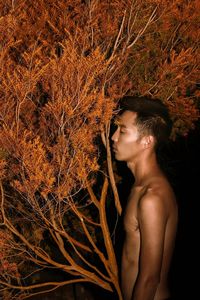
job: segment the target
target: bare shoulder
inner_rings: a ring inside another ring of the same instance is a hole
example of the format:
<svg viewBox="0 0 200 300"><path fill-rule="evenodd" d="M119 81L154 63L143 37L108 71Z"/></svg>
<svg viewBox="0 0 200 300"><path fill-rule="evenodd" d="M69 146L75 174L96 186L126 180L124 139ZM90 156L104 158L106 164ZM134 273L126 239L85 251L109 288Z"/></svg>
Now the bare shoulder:
<svg viewBox="0 0 200 300"><path fill-rule="evenodd" d="M166 211L165 206L165 201L163 201L163 198L161 194L156 192L157 191L147 189L145 193L143 194L138 203L138 208L139 212L146 213L149 215L152 213L159 212L159 214L163 213Z"/></svg>
<svg viewBox="0 0 200 300"><path fill-rule="evenodd" d="M150 181L150 182L146 187L138 202L138 209L144 213L148 213L148 215L151 213L156 213L156 212L163 216L169 216L170 212L176 207L176 202L175 195L168 181L164 177L160 177Z"/></svg>

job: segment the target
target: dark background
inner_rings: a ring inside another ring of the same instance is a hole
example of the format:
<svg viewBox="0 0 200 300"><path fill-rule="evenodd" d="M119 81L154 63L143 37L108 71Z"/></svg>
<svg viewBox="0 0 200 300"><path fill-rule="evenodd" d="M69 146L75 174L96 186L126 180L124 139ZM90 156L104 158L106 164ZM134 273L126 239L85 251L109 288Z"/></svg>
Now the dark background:
<svg viewBox="0 0 200 300"><path fill-rule="evenodd" d="M191 131L187 138L178 138L174 145L173 155L174 159L175 180L174 189L176 193L179 209L179 222L175 249L170 276L171 284L171 288L175 299L187 299L189 300L198 299L199 289L199 223L200 217L199 212L200 190L200 124L198 123L195 130Z"/></svg>

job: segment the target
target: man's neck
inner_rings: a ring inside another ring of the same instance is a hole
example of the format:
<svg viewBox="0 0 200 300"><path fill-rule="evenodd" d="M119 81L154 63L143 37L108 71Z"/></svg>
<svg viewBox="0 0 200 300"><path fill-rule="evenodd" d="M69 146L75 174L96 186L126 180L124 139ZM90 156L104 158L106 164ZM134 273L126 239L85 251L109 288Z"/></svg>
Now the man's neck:
<svg viewBox="0 0 200 300"><path fill-rule="evenodd" d="M144 185L148 180L150 178L161 172L160 168L157 162L156 155L154 152L152 153L148 153L147 155L143 155L137 159L133 161L127 162L127 165L133 174L135 179L135 184L133 185L137 186Z"/></svg>

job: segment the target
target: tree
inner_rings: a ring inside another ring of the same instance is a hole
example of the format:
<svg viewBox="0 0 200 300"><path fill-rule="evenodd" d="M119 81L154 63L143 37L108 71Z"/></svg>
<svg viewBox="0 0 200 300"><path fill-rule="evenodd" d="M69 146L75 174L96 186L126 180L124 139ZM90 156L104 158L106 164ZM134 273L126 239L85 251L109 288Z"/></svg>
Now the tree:
<svg viewBox="0 0 200 300"><path fill-rule="evenodd" d="M128 67L130 78L133 83L132 91L144 95L146 94L154 97L161 98L169 108L174 123L172 137L175 139L177 135L187 135L189 130L193 128L195 123L199 117L198 103L199 99L199 61L200 57L199 40L200 31L197 25L198 24L200 3L197 0L187 1L182 0L176 1L145 1L148 2L156 2L160 4L157 9L157 16L154 22L148 28L143 36L132 49L132 52L128 59L129 63Z"/></svg>
<svg viewBox="0 0 200 300"><path fill-rule="evenodd" d="M1 1L0 8L2 15L0 21L1 34L0 41L1 80L0 87L1 125L0 129L1 187L1 240L0 249L3 263L7 261L7 267L1 266L3 272L0 279L4 299L23 299L35 294L52 290L60 286L74 282L91 282L110 291L116 291L121 300L121 294L118 278L118 268L106 218L106 204L110 184L114 196L117 212L122 213L113 174L109 141L110 121L117 107L118 99L126 93L150 94L161 97L171 109L175 124L174 134L187 132L199 115L194 102L182 92L185 86L195 86L195 90L190 90L190 97L194 97L198 89L195 75L198 67L199 51L198 47L190 48L195 38L184 41L187 31L181 26L177 27L179 9L187 10L191 8L186 1L173 1L169 3L165 1L97 1L49 1L43 0L36 2L21 0L17 1ZM36 273L48 269L58 269L67 274L66 281L56 282L33 282ZM100 135L105 146L107 159L107 167L99 162L100 148L98 139ZM192 24L197 16L195 9L188 24ZM175 37L182 34L182 40L178 46ZM174 36L170 36L169 27L176 29ZM166 87L173 87L173 95ZM55 255L54 247L59 255Z"/></svg>

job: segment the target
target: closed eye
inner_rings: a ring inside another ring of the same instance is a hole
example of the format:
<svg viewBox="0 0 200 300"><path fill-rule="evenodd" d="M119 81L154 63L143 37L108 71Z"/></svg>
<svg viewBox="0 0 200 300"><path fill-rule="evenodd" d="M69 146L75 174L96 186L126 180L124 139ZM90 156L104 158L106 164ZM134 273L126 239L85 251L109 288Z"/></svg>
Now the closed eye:
<svg viewBox="0 0 200 300"><path fill-rule="evenodd" d="M122 129L120 129L120 133L122 134L126 133L126 131Z"/></svg>
<svg viewBox="0 0 200 300"><path fill-rule="evenodd" d="M120 133L122 134L126 133L126 126L123 124L122 124L120 120L116 118L114 121L114 125L117 126L117 129L121 128L120 129Z"/></svg>

